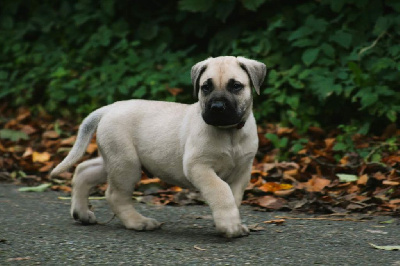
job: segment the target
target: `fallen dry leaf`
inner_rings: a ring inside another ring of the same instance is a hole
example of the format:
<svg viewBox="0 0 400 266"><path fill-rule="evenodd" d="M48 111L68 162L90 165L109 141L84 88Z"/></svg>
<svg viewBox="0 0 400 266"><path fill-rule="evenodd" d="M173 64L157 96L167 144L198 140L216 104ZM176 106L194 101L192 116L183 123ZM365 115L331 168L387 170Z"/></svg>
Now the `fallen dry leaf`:
<svg viewBox="0 0 400 266"><path fill-rule="evenodd" d="M68 146L72 146L75 142L76 140L76 136L74 135L72 136L61 140L60 145Z"/></svg>
<svg viewBox="0 0 400 266"><path fill-rule="evenodd" d="M336 139L334 138L328 138L324 140L326 148L326 149L331 150L333 147L335 143Z"/></svg>
<svg viewBox="0 0 400 266"><path fill-rule="evenodd" d="M55 131L46 131L42 134L42 138L47 139L55 139L59 138L59 133Z"/></svg>
<svg viewBox="0 0 400 266"><path fill-rule="evenodd" d="M86 150L87 153L92 154L97 150L97 144L95 143L89 143L89 144Z"/></svg>
<svg viewBox="0 0 400 266"><path fill-rule="evenodd" d="M292 189L280 190L276 191L273 193L275 196L282 197L286 197L290 195L294 192L295 192L296 189L294 188L290 188Z"/></svg>
<svg viewBox="0 0 400 266"><path fill-rule="evenodd" d="M18 116L16 117L16 121L21 122L31 116L31 113L29 109L27 108L20 108L18 111Z"/></svg>
<svg viewBox="0 0 400 266"><path fill-rule="evenodd" d="M40 172L46 172L50 171L53 167L55 163L50 161L51 162L45 162L45 165L37 170Z"/></svg>
<svg viewBox="0 0 400 266"><path fill-rule="evenodd" d="M178 88L169 88L168 91L172 94L170 95L176 96L184 91L182 90L184 89Z"/></svg>
<svg viewBox="0 0 400 266"><path fill-rule="evenodd" d="M262 223L269 224L283 225L284 221L285 222L287 221L284 219L275 219L271 220L265 221Z"/></svg>
<svg viewBox="0 0 400 266"><path fill-rule="evenodd" d="M320 176L314 175L313 175L311 179L306 183L304 184L307 191L312 192L320 192L327 186L331 183L331 181L327 179L319 177Z"/></svg>
<svg viewBox="0 0 400 266"><path fill-rule="evenodd" d="M257 188L265 192L272 192L276 191L280 189L280 184L275 182L268 182L259 187Z"/></svg>
<svg viewBox="0 0 400 266"><path fill-rule="evenodd" d="M57 176L65 180L73 179L72 178L73 174L69 172L63 172L65 173L61 173Z"/></svg>
<svg viewBox="0 0 400 266"><path fill-rule="evenodd" d="M382 184L385 185L395 186L400 185L400 182L393 181L387 180L383 180Z"/></svg>
<svg viewBox="0 0 400 266"><path fill-rule="evenodd" d="M30 260L32 258L28 256L29 257L22 257L10 258L6 260L7 262L18 261Z"/></svg>
<svg viewBox="0 0 400 266"><path fill-rule="evenodd" d="M266 173L271 170L275 168L276 166L276 164L274 163L264 163L262 166L262 172Z"/></svg>
<svg viewBox="0 0 400 266"><path fill-rule="evenodd" d="M265 209L277 209L300 210L310 212L332 212L338 208L346 211L361 212L377 211L396 216L400 210L400 149L387 149L387 142L379 136L351 136L356 149L368 147L381 155L382 159L380 163L364 162L362 157L354 152L346 154L332 150L337 141L336 137L339 133L337 129L327 132L320 128L310 128L308 133L301 135L293 128L281 127L275 124L259 124L257 128L259 139L259 156L254 160L251 179L244 196L244 202ZM13 110L0 103L0 116L7 118L0 121L1 128L25 133L30 138L22 140L1 139L0 144L0 180L8 182L17 182L31 187L50 182L54 185L53 189L61 189L57 186L70 187L73 169L54 179L49 179L48 173L67 155L75 141L79 124L62 118L56 120L44 112L32 115L27 107ZM138 191L134 196L142 201L162 205L205 204L199 193L168 185L157 179L149 179L144 174L138 187L142 192ZM276 149L265 136L267 132L288 138L290 144L302 138L309 139L298 154L290 154L291 161L283 161L279 160L283 150ZM95 136L82 160L97 157ZM349 183L340 183L337 174L355 175L358 179ZM96 195L103 196L108 185L104 184L95 188ZM400 139L400 129L391 134L399 143ZM61 138L57 132L62 132L69 138ZM142 185L153 182L156 184L147 187ZM287 187L281 182L287 182L292 188ZM340 164L336 159L339 155L342 159ZM59 130L54 130L56 122ZM171 93L180 93L178 89ZM271 195L265 196L265 192Z"/></svg>
<svg viewBox="0 0 400 266"><path fill-rule="evenodd" d="M265 177L265 176L269 175L265 172L260 170L252 170L251 173L251 175L253 175L257 174Z"/></svg>
<svg viewBox="0 0 400 266"><path fill-rule="evenodd" d="M30 125L23 125L21 129L20 130L28 135L30 135L37 132L38 130Z"/></svg>
<svg viewBox="0 0 400 266"><path fill-rule="evenodd" d="M32 155L32 162L45 162L49 161L51 156L50 153L46 152L41 152L43 153L37 152L33 152Z"/></svg>
<svg viewBox="0 0 400 266"><path fill-rule="evenodd" d="M391 155L387 157L382 159L383 162L390 164L400 163L400 156L398 155Z"/></svg>
<svg viewBox="0 0 400 266"><path fill-rule="evenodd" d="M257 201L258 205L265 208L277 210L281 209L286 203L286 202L287 201L282 198L278 198L271 196L262 196L264 197L260 197Z"/></svg>
<svg viewBox="0 0 400 266"><path fill-rule="evenodd" d="M152 183L158 183L162 181L158 178L149 178L147 179L142 179L139 183L139 185L144 185Z"/></svg>
<svg viewBox="0 0 400 266"><path fill-rule="evenodd" d="M252 232L255 232L267 230L265 228L261 226L257 223L258 224L254 224L248 225L248 229Z"/></svg>
<svg viewBox="0 0 400 266"><path fill-rule="evenodd" d="M177 186L172 186L174 187L170 187L169 190L174 192L178 192L182 191L182 188Z"/></svg>
<svg viewBox="0 0 400 266"><path fill-rule="evenodd" d="M8 150L3 146L1 142L0 143L0 151L5 152Z"/></svg>
<svg viewBox="0 0 400 266"><path fill-rule="evenodd" d="M325 131L322 129L318 127L314 126L310 126L308 130L310 133L318 136L321 136L325 134Z"/></svg>
<svg viewBox="0 0 400 266"><path fill-rule="evenodd" d="M363 174L365 175L361 175L357 181L357 185L366 185L369 177L368 176L367 174Z"/></svg>
<svg viewBox="0 0 400 266"><path fill-rule="evenodd" d="M386 178L386 177L383 173L379 172L377 172L373 174L373 177L378 180L385 180Z"/></svg>
<svg viewBox="0 0 400 266"><path fill-rule="evenodd" d="M251 178L249 186L250 185L252 187L256 187L263 186L261 185L265 182L264 179L260 176L256 177L258 178Z"/></svg>
<svg viewBox="0 0 400 266"><path fill-rule="evenodd" d="M294 187L290 184L282 184L274 182L267 182L265 183L259 187L257 188L265 192L271 192L273 193L280 190L288 190Z"/></svg>
<svg viewBox="0 0 400 266"><path fill-rule="evenodd" d="M31 156L33 153L33 149L31 147L27 147L27 148L22 156L23 158Z"/></svg>
<svg viewBox="0 0 400 266"><path fill-rule="evenodd" d="M297 168L293 168L295 169L285 170L283 173L286 175L293 176L297 176L299 171L299 169Z"/></svg>
<svg viewBox="0 0 400 266"><path fill-rule="evenodd" d="M394 200L390 200L389 203L390 204L400 204L400 199L392 199Z"/></svg>
<svg viewBox="0 0 400 266"><path fill-rule="evenodd" d="M53 190L67 192L69 193L72 190L70 186L60 185L54 185L56 186L51 186L52 191Z"/></svg>
<svg viewBox="0 0 400 266"><path fill-rule="evenodd" d="M277 130L277 134L280 135L289 134L293 133L294 129L292 128L283 127L279 127Z"/></svg>

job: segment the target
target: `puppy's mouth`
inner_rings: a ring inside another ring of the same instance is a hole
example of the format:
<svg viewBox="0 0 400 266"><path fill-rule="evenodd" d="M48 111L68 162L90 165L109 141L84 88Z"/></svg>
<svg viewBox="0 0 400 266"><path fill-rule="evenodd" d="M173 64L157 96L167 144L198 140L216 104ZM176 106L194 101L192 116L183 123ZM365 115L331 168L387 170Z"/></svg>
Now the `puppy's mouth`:
<svg viewBox="0 0 400 266"><path fill-rule="evenodd" d="M227 127L234 126L242 122L242 114L239 114L235 106L227 101L219 100L215 100L207 103L204 110L202 114L203 120L208 124L213 126L222 127Z"/></svg>
<svg viewBox="0 0 400 266"><path fill-rule="evenodd" d="M207 115L205 112L203 115L203 120L209 125L220 127L225 127L227 128L235 126L241 123L241 118L235 117L218 117Z"/></svg>

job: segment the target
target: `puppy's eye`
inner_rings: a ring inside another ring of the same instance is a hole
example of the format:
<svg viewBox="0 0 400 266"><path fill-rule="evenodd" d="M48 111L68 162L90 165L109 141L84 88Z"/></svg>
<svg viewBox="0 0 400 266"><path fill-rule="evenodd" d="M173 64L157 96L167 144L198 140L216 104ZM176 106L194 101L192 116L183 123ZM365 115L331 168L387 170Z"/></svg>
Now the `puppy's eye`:
<svg viewBox="0 0 400 266"><path fill-rule="evenodd" d="M233 84L233 91L238 92L244 88L244 86L240 83L237 82Z"/></svg>
<svg viewBox="0 0 400 266"><path fill-rule="evenodd" d="M205 93L209 93L211 91L211 87L207 84L205 84L201 86L201 90Z"/></svg>

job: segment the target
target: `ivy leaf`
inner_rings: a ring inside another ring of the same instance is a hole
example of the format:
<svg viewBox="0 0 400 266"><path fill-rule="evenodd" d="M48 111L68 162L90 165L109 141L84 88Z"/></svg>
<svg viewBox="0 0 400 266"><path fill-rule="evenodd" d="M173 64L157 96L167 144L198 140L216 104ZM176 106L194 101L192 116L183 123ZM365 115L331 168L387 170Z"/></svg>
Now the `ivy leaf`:
<svg viewBox="0 0 400 266"><path fill-rule="evenodd" d="M326 55L330 58L334 58L335 54L335 50L334 49L331 45L327 43L323 43L321 46L321 48L325 55Z"/></svg>
<svg viewBox="0 0 400 266"><path fill-rule="evenodd" d="M332 149L335 151L343 151L347 149L347 145L341 142L337 143L336 143Z"/></svg>
<svg viewBox="0 0 400 266"><path fill-rule="evenodd" d="M363 109L367 107L372 105L373 104L378 101L378 95L375 93L371 93L367 94L361 94L361 109Z"/></svg>
<svg viewBox="0 0 400 266"><path fill-rule="evenodd" d="M382 158L382 157L381 155L376 153L377 154L373 154L371 157L371 162L381 162Z"/></svg>
<svg viewBox="0 0 400 266"><path fill-rule="evenodd" d="M289 42L290 41L302 38L309 35L314 31L308 27L304 26L301 26L296 30L292 32L291 33L288 37Z"/></svg>
<svg viewBox="0 0 400 266"><path fill-rule="evenodd" d="M348 48L349 48L352 41L352 35L348 33L343 31L344 30L340 30L336 32L330 37L331 42L332 41L335 42L341 46L347 49Z"/></svg>
<svg viewBox="0 0 400 266"><path fill-rule="evenodd" d="M6 80L8 77L8 72L4 71L1 71L0 69L0 80Z"/></svg>
<svg viewBox="0 0 400 266"><path fill-rule="evenodd" d="M270 140L273 144L276 143L280 142L279 141L279 137L275 134L271 133L267 133L265 136L266 138Z"/></svg>
<svg viewBox="0 0 400 266"><path fill-rule="evenodd" d="M158 33L159 29L158 25L154 23L144 22L142 22L139 26L137 30L137 33L139 37L145 40L150 40L156 37Z"/></svg>
<svg viewBox="0 0 400 266"><path fill-rule="evenodd" d="M391 17L387 16L382 16L377 19L375 26L373 30L373 33L376 35L378 35L388 30L388 28L392 26L393 20L392 22Z"/></svg>
<svg viewBox="0 0 400 266"><path fill-rule="evenodd" d="M118 88L118 91L123 95L127 95L129 93L129 89L125 86L124 85L120 85Z"/></svg>
<svg viewBox="0 0 400 266"><path fill-rule="evenodd" d="M51 76L55 78L60 78L68 75L69 73L70 72L62 67L58 67L52 74L51 72Z"/></svg>
<svg viewBox="0 0 400 266"><path fill-rule="evenodd" d="M245 8L252 11L256 11L258 8L259 7L266 1L264 0L242 0L242 3Z"/></svg>
<svg viewBox="0 0 400 266"><path fill-rule="evenodd" d="M346 1L347 0L334 0L336 1L331 1L330 4L331 10L337 13L340 12L344 5Z"/></svg>
<svg viewBox="0 0 400 266"><path fill-rule="evenodd" d="M305 65L310 66L317 58L320 51L320 48L310 48L305 51L302 56L302 61L303 61Z"/></svg>
<svg viewBox="0 0 400 266"><path fill-rule="evenodd" d="M24 140L28 140L29 138L27 134L21 131L7 129L3 129L1 130L0 131L0 139L8 139L12 141L17 141L21 139Z"/></svg>
<svg viewBox="0 0 400 266"><path fill-rule="evenodd" d="M288 81L290 85L294 88L299 89L304 88L304 83L297 79L291 78L289 78Z"/></svg>
<svg viewBox="0 0 400 266"><path fill-rule="evenodd" d="M400 12L400 3L395 1L388 1L386 4L392 8L397 12Z"/></svg>
<svg viewBox="0 0 400 266"><path fill-rule="evenodd" d="M386 112L386 117L393 123L395 123L397 119L397 113L393 110L389 111L387 114Z"/></svg>
<svg viewBox="0 0 400 266"><path fill-rule="evenodd" d="M114 15L114 9L115 1L111 0L104 0L100 2L100 5L102 9L107 15L112 16Z"/></svg>
<svg viewBox="0 0 400 266"><path fill-rule="evenodd" d="M309 39L305 38L306 39L300 39L294 42L293 42L292 46L299 47L303 47L312 46L316 45L316 40Z"/></svg>
<svg viewBox="0 0 400 266"><path fill-rule="evenodd" d="M8 30L13 28L14 22L11 16L5 16L2 20L2 25L5 29L9 29Z"/></svg>
<svg viewBox="0 0 400 266"><path fill-rule="evenodd" d="M311 16L308 16L305 22L305 26L306 25L312 29L316 30L314 31L324 32L329 24L326 20L318 18L318 19L313 16L314 15L309 15Z"/></svg>
<svg viewBox="0 0 400 266"><path fill-rule="evenodd" d="M179 9L182 10L193 12L204 12L210 9L214 1L212 0L180 0L178 6L179 4Z"/></svg>
<svg viewBox="0 0 400 266"><path fill-rule="evenodd" d="M226 18L231 14L234 9L235 5L235 1L231 0L227 1L220 2L219 0L216 4L217 4L215 8L215 16L223 22L225 22Z"/></svg>
<svg viewBox="0 0 400 266"><path fill-rule="evenodd" d="M400 45L395 45L387 48L389 49L388 50L391 56L393 56L393 57L400 54Z"/></svg>
<svg viewBox="0 0 400 266"><path fill-rule="evenodd" d="M141 86L133 92L132 97L139 98L140 98L145 95L147 91L145 86Z"/></svg>

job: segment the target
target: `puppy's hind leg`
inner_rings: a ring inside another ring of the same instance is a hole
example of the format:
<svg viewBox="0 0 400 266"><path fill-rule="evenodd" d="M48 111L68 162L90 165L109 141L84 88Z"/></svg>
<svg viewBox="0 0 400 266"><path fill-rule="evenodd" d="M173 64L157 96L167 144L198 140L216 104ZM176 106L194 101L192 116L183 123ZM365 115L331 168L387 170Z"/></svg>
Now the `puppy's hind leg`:
<svg viewBox="0 0 400 266"><path fill-rule="evenodd" d="M153 230L158 228L162 225L154 219L145 217L136 211L133 205L132 193L135 185L140 179L141 175L141 164L133 146L119 149L116 154L111 154L113 151L108 152L106 164L109 184L106 193L107 200L116 216L120 219L126 228L140 231L147 230Z"/></svg>
<svg viewBox="0 0 400 266"><path fill-rule="evenodd" d="M102 158L98 157L99 158L92 159L79 164L75 171L72 183L73 190L72 191L71 210L71 214L74 219L79 221L83 224L96 224L96 218L93 212L89 210L89 199L88 199L91 188L99 184L105 183L107 180L107 175L104 166L104 162Z"/></svg>

